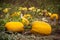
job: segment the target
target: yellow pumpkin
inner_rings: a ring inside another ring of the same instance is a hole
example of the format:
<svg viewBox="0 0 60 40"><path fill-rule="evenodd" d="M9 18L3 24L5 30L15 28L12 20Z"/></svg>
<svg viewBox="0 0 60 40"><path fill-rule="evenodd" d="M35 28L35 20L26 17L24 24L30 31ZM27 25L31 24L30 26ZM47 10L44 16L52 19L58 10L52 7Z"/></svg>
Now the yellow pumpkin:
<svg viewBox="0 0 60 40"><path fill-rule="evenodd" d="M51 16L53 14L49 12L48 11L48 15Z"/></svg>
<svg viewBox="0 0 60 40"><path fill-rule="evenodd" d="M7 22L5 25L6 29L9 31L16 32L20 32L24 30L24 25L20 22Z"/></svg>
<svg viewBox="0 0 60 40"><path fill-rule="evenodd" d="M32 11L37 9L34 7L30 7L28 10Z"/></svg>
<svg viewBox="0 0 60 40"><path fill-rule="evenodd" d="M22 17L22 23L25 25L29 25L29 22L26 18Z"/></svg>
<svg viewBox="0 0 60 40"><path fill-rule="evenodd" d="M53 14L49 17L52 19L56 18L57 20L58 18L58 14Z"/></svg>
<svg viewBox="0 0 60 40"><path fill-rule="evenodd" d="M51 34L51 30L52 30L51 26L47 23L42 21L36 21L32 22L32 27L31 32L33 33L37 33L45 35L47 35Z"/></svg>
<svg viewBox="0 0 60 40"><path fill-rule="evenodd" d="M53 14L49 12L46 12L45 15L47 16L51 16Z"/></svg>
<svg viewBox="0 0 60 40"><path fill-rule="evenodd" d="M21 9L25 11L29 10L25 7L23 8Z"/></svg>
<svg viewBox="0 0 60 40"><path fill-rule="evenodd" d="M21 12L20 11L18 12L13 12L11 15L11 17L16 16L20 16Z"/></svg>
<svg viewBox="0 0 60 40"><path fill-rule="evenodd" d="M3 9L4 14L5 13L8 13L10 8L7 8Z"/></svg>
<svg viewBox="0 0 60 40"><path fill-rule="evenodd" d="M19 7L18 11L19 10L27 11L28 10L27 7Z"/></svg>
<svg viewBox="0 0 60 40"><path fill-rule="evenodd" d="M31 18L33 17L29 14L26 14L22 17L27 18Z"/></svg>

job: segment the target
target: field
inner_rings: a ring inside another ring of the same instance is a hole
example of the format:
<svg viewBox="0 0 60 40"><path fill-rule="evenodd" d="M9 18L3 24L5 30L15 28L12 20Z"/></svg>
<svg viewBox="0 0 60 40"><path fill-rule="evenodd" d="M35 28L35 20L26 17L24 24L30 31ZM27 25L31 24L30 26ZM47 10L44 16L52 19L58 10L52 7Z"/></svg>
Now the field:
<svg viewBox="0 0 60 40"><path fill-rule="evenodd" d="M52 1L47 0L41 1L43 0L36 0L38 1L34 0L36 1L32 0L34 1L30 0L32 1L27 0L25 1L26 0L21 1L21 0L14 1L14 0L10 2L6 0L7 1L3 0L4 1L1 0L0 5L0 40L60 40L60 26L59 28L60 24L60 12L59 14L60 7L59 2L60 4L59 0L56 1L52 0L54 1L50 0Z"/></svg>

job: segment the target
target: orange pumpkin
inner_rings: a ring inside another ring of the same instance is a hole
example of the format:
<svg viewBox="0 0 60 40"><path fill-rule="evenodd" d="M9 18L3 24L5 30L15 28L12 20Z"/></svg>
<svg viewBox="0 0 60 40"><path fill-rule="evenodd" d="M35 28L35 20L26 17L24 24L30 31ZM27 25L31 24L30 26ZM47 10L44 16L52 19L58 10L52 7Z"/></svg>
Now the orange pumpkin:
<svg viewBox="0 0 60 40"><path fill-rule="evenodd" d="M51 34L52 29L50 25L48 23L41 21L35 21L32 23L32 27L31 32L33 33L37 33L45 35L47 35Z"/></svg>
<svg viewBox="0 0 60 40"><path fill-rule="evenodd" d="M24 30L24 25L20 22L7 22L5 25L6 29L9 31L16 32L20 32Z"/></svg>
<svg viewBox="0 0 60 40"><path fill-rule="evenodd" d="M58 14L53 14L49 17L52 19L56 18L57 20L58 18Z"/></svg>

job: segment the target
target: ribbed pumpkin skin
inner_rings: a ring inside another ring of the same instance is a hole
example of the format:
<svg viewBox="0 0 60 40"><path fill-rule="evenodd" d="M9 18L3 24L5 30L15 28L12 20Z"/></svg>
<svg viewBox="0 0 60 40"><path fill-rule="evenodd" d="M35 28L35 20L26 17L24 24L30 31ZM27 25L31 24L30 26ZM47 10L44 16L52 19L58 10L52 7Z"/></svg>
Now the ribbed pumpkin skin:
<svg viewBox="0 0 60 40"><path fill-rule="evenodd" d="M32 27L31 32L33 33L37 33L45 35L47 35L51 34L51 30L52 30L51 26L49 24L42 21L35 21L32 23Z"/></svg>
<svg viewBox="0 0 60 40"><path fill-rule="evenodd" d="M20 22L7 22L5 25L6 29L9 31L16 32L20 32L24 30L24 25Z"/></svg>

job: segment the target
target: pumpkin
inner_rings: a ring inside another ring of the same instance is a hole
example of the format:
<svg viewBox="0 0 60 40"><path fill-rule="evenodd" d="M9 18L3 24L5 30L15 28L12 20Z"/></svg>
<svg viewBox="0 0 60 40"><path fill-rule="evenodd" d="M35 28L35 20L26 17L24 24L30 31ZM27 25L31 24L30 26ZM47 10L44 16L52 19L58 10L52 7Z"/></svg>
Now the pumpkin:
<svg viewBox="0 0 60 40"><path fill-rule="evenodd" d="M29 10L25 7L19 7L18 10L28 11L26 10Z"/></svg>
<svg viewBox="0 0 60 40"><path fill-rule="evenodd" d="M34 7L30 7L28 10L32 11L37 9Z"/></svg>
<svg viewBox="0 0 60 40"><path fill-rule="evenodd" d="M53 14L49 17L52 19L56 18L57 20L58 18L58 14Z"/></svg>
<svg viewBox="0 0 60 40"><path fill-rule="evenodd" d="M3 9L4 14L5 13L8 13L10 8L7 8Z"/></svg>
<svg viewBox="0 0 60 40"><path fill-rule="evenodd" d="M24 14L24 16L22 17L27 18L31 18L33 17L29 14Z"/></svg>
<svg viewBox="0 0 60 40"><path fill-rule="evenodd" d="M42 21L34 21L33 23L32 21L32 26L31 33L38 33L43 35L47 35L51 34L51 30L52 30L51 26L47 23Z"/></svg>
<svg viewBox="0 0 60 40"><path fill-rule="evenodd" d="M49 12L48 13L47 11L46 16L51 16L53 14Z"/></svg>
<svg viewBox="0 0 60 40"><path fill-rule="evenodd" d="M20 22L8 22L5 24L5 28L9 31L16 32L20 32L24 30L24 25Z"/></svg>
<svg viewBox="0 0 60 40"><path fill-rule="evenodd" d="M29 10L25 7L23 8L21 9L25 11Z"/></svg>
<svg viewBox="0 0 60 40"><path fill-rule="evenodd" d="M20 16L21 12L19 11L17 12L13 12L11 15L11 17L16 16Z"/></svg>
<svg viewBox="0 0 60 40"><path fill-rule="evenodd" d="M23 17L22 18L22 23L25 25L29 25L29 23L28 19L27 19Z"/></svg>
<svg viewBox="0 0 60 40"><path fill-rule="evenodd" d="M51 16L53 14L49 12L48 11L48 15Z"/></svg>

